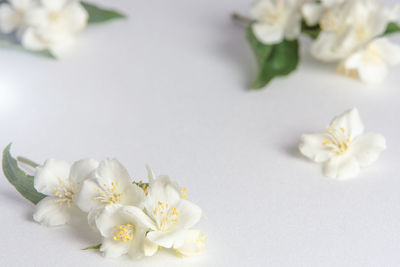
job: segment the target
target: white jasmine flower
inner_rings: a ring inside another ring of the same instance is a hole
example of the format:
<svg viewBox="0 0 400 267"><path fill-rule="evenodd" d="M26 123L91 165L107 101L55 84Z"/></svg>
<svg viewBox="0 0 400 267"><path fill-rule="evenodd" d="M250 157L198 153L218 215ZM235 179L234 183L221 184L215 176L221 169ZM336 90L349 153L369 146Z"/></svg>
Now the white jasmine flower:
<svg viewBox="0 0 400 267"><path fill-rule="evenodd" d="M318 24L323 15L333 7L344 2L344 0L322 0L318 1L314 0L316 1L307 2L303 4L301 9L302 13L302 14L307 25L312 26L314 26Z"/></svg>
<svg viewBox="0 0 400 267"><path fill-rule="evenodd" d="M198 230L188 230L186 236L185 240L183 245L177 249L178 253L184 256L193 256L201 253L204 252L205 248L206 237L203 233Z"/></svg>
<svg viewBox="0 0 400 267"><path fill-rule="evenodd" d="M34 179L34 186L37 191L48 196L43 199L36 205L36 209L33 217L35 221L47 226L55 226L62 225L69 222L72 213L78 210L75 205L75 200L76 196L79 192L82 183L98 165L98 162L92 159L85 159L75 162L71 167L67 162L53 159L50 159L45 162L43 166L38 167Z"/></svg>
<svg viewBox="0 0 400 267"><path fill-rule="evenodd" d="M143 248L145 241L145 236L147 229L137 217L131 215L131 209L137 207L124 206L117 204L105 206L100 215L96 220L96 225L103 238L100 250L105 257L116 257L127 254L133 257L141 257ZM133 211L134 214L137 211Z"/></svg>
<svg viewBox="0 0 400 267"><path fill-rule="evenodd" d="M385 38L378 38L370 43L365 47L357 51L345 60L343 64L344 73L351 73L354 71L362 81L369 83L377 83L382 82L385 77L387 73L387 66L399 64L400 62L400 46L394 44L390 42Z"/></svg>
<svg viewBox="0 0 400 267"><path fill-rule="evenodd" d="M8 34L23 28L26 26L25 16L27 11L31 10L36 4L36 1L32 0L11 0L7 3L2 3L0 6L0 31L3 33Z"/></svg>
<svg viewBox="0 0 400 267"><path fill-rule="evenodd" d="M324 163L323 171L326 176L331 178L344 179L353 177L359 174L361 168L365 167L376 161L381 153L386 147L386 142L384 137L379 134L369 133L363 134L364 128L357 109L354 108L334 118L331 124L324 133L304 134L299 148L302 154L314 161L320 163Z"/></svg>
<svg viewBox="0 0 400 267"><path fill-rule="evenodd" d="M47 49L56 55L62 54L72 43L76 34L86 27L88 19L88 13L78 1L70 0L40 0L40 5L27 13L26 19L29 26L22 35L22 43L25 48L32 50L43 50Z"/></svg>
<svg viewBox="0 0 400 267"><path fill-rule="evenodd" d="M131 181L131 178L127 170L115 159L107 159L102 161L101 161L98 167L93 173L92 177L84 181L76 201L79 208L84 211L89 213L89 224L93 224L95 217L105 206L113 204L132 205L141 207L145 196L144 191L138 186Z"/></svg>
<svg viewBox="0 0 400 267"><path fill-rule="evenodd" d="M184 244L189 229L198 222L202 214L201 209L196 205L186 200L186 189L179 190L176 184L171 181L168 176L160 176L151 182L144 204L144 210L135 207L131 207L130 212L132 216L136 216L138 220L145 224L149 231L146 236L148 240L162 247L178 249ZM146 255L151 255L156 252L155 246L150 243L147 247Z"/></svg>
<svg viewBox="0 0 400 267"><path fill-rule="evenodd" d="M347 0L340 5L333 8L324 14L320 21L321 32L312 45L311 52L313 56L320 60L329 62L332 61L343 60L378 36L385 32L389 19L387 10L383 4L376 0Z"/></svg>
<svg viewBox="0 0 400 267"><path fill-rule="evenodd" d="M252 18L256 20L256 22L252 24L252 29L258 40L265 44L274 44L282 42L284 39L291 40L297 39L300 33L301 27L301 14L299 8L299 1L295 0L260 0L254 4L250 10Z"/></svg>

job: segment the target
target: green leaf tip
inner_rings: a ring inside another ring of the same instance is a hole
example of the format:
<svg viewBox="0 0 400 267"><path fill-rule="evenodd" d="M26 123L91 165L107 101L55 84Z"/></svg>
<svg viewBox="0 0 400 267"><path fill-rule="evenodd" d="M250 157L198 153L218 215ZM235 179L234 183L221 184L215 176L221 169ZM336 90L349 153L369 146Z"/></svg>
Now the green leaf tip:
<svg viewBox="0 0 400 267"><path fill-rule="evenodd" d="M89 17L88 22L88 24L92 24L105 22L116 19L122 19L126 18L126 15L119 12L115 10L112 10L101 8L93 4L91 4L87 2L83 2L81 3L85 9L88 13Z"/></svg>
<svg viewBox="0 0 400 267"><path fill-rule="evenodd" d="M257 39L250 26L247 30L247 38L252 48L258 63L258 73L252 85L252 89L260 89L266 86L270 81L279 76L285 76L291 73L297 68L299 61L299 45L298 40L293 40L291 41L285 40L280 43L268 45L262 43Z"/></svg>
<svg viewBox="0 0 400 267"><path fill-rule="evenodd" d="M400 32L400 26L394 22L390 22L387 26L385 31L383 35L388 35L393 33Z"/></svg>
<svg viewBox="0 0 400 267"><path fill-rule="evenodd" d="M91 246L81 249L82 250L96 250L100 249L100 248L102 244L100 243L101 244Z"/></svg>
<svg viewBox="0 0 400 267"><path fill-rule="evenodd" d="M30 201L34 204L36 204L42 199L47 196L36 191L34 187L34 180L33 176L28 175L18 167L18 161L12 157L10 153L11 143L3 150L2 166L4 175L7 179L23 197Z"/></svg>

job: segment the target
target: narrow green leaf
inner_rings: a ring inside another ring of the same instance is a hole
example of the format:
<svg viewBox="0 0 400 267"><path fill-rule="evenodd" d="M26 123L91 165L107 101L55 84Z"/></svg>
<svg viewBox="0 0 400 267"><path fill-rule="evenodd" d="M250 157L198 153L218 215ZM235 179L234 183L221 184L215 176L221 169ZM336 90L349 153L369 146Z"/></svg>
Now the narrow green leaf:
<svg viewBox="0 0 400 267"><path fill-rule="evenodd" d="M400 26L394 22L392 22L388 24L386 29L384 33L384 35L386 35L391 34L396 32L400 32Z"/></svg>
<svg viewBox="0 0 400 267"><path fill-rule="evenodd" d="M258 41L250 26L247 30L247 37L257 59L258 65L258 73L256 78L252 85L252 89L259 89L264 87L275 77L287 75L296 69L299 61L299 46L297 40L289 41L285 40L280 43L272 45L267 45Z"/></svg>
<svg viewBox="0 0 400 267"><path fill-rule="evenodd" d="M34 180L33 176L28 175L18 167L17 161L11 156L10 152L11 144L10 144L4 149L3 154L2 165L4 174L8 180L16 189L20 194L28 200L35 204L36 204L42 199L47 196L36 191L34 187Z"/></svg>
<svg viewBox="0 0 400 267"><path fill-rule="evenodd" d="M33 54L53 59L57 59L56 58L49 50L38 51L34 51L25 49L22 45L14 43L8 40L4 39L0 39L0 47L10 49L27 52Z"/></svg>
<svg viewBox="0 0 400 267"><path fill-rule="evenodd" d="M126 17L125 15L115 10L104 9L92 4L86 2L82 2L83 7L85 8L89 15L89 19L88 24L100 23L116 19L121 19Z"/></svg>
<svg viewBox="0 0 400 267"><path fill-rule="evenodd" d="M319 25L312 26L308 26L305 22L306 21L302 21L301 30L302 33L307 35L311 37L312 39L316 39L321 31L321 29Z"/></svg>
<svg viewBox="0 0 400 267"><path fill-rule="evenodd" d="M93 250L91 249L96 250L100 249L100 248L102 244L100 242L100 244L92 246L87 247L80 250Z"/></svg>

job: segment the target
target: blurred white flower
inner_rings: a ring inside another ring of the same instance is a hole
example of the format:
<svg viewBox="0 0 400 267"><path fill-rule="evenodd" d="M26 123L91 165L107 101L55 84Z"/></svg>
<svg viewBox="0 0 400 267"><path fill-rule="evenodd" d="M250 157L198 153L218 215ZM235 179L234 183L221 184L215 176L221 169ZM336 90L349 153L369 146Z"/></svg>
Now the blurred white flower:
<svg viewBox="0 0 400 267"><path fill-rule="evenodd" d="M298 0L258 0L251 8L250 12L252 17L255 21L252 25L252 30L259 41L265 44L274 44L282 42L284 39L291 40L297 39L300 33L301 27L301 14Z"/></svg>
<svg viewBox="0 0 400 267"><path fill-rule="evenodd" d="M384 33L389 22L388 9L380 2L376 0L348 0L339 5L334 7L323 15L320 21L321 31L318 37L313 43L311 48L311 52L314 57L320 60L329 62L332 61L343 60L378 36Z"/></svg>
<svg viewBox="0 0 400 267"><path fill-rule="evenodd" d="M35 0L11 0L7 3L2 3L0 6L0 32L7 34L17 31L23 30L26 26L26 12L34 8L37 4Z"/></svg>
<svg viewBox="0 0 400 267"><path fill-rule="evenodd" d="M26 15L26 22L28 26L22 34L21 39L23 46L30 50L36 50L38 51L48 49L54 54L58 56L64 53L67 48L73 43L76 34L86 27L88 19L88 13L78 1L72 0L40 0L40 5L30 10Z"/></svg>
<svg viewBox="0 0 400 267"><path fill-rule="evenodd" d="M206 237L201 231L197 230L188 230L186 234L186 237L184 242L182 246L177 249L178 253L184 256L193 256L201 253L204 252L205 248Z"/></svg>
<svg viewBox="0 0 400 267"><path fill-rule="evenodd" d="M386 142L384 137L379 134L369 133L363 134L364 128L357 109L354 108L334 118L330 126L324 133L306 134L302 135L302 140L299 146L301 153L312 160L318 163L324 163L323 172L327 177L339 179L347 179L358 175L361 167L365 167L371 164L377 160L381 152L386 149Z"/></svg>
<svg viewBox="0 0 400 267"><path fill-rule="evenodd" d="M355 73L363 81L367 83L379 83L383 81L387 73L387 66L395 65L400 63L400 46L390 42L385 38L379 38L374 40L366 46L357 51L345 60L342 65L344 73Z"/></svg>
<svg viewBox="0 0 400 267"><path fill-rule="evenodd" d="M88 178L92 171L97 168L98 162L92 159L85 159L75 162L71 167L67 162L53 159L49 159L41 166L37 168L34 178L34 186L37 191L48 196L38 203L35 208L35 212L33 216L34 220L46 226L56 226L65 224L69 222L71 218L71 214L79 210L74 203L81 186L82 181Z"/></svg>

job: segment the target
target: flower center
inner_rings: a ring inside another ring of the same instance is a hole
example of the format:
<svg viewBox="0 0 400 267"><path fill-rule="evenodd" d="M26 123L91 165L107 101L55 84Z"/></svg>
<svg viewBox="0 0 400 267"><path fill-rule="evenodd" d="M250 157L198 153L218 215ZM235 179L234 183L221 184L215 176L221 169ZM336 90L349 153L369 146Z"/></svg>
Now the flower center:
<svg viewBox="0 0 400 267"><path fill-rule="evenodd" d="M177 207L171 207L167 204L165 204L159 201L157 206L153 211L153 215L155 218L157 222L158 227L162 232L166 232L170 230L173 225L174 224L178 222L178 218L177 217L179 214L176 208Z"/></svg>
<svg viewBox="0 0 400 267"><path fill-rule="evenodd" d="M337 129L333 123L325 132L324 130L324 135L326 136L323 140L323 141L322 145L327 147L329 148L331 152L335 152L339 155L341 155L346 151L347 151L350 145L351 141L351 134L346 134L346 129L342 128Z"/></svg>
<svg viewBox="0 0 400 267"><path fill-rule="evenodd" d="M383 59L382 52L376 45L369 45L365 52L363 57L364 61L375 64L378 64L382 62L382 57Z"/></svg>
<svg viewBox="0 0 400 267"><path fill-rule="evenodd" d="M114 226L115 232L113 239L117 241L125 242L130 241L133 239L133 236L136 230L135 226L132 224L128 223L123 225Z"/></svg>
<svg viewBox="0 0 400 267"><path fill-rule="evenodd" d="M55 199L54 202L60 205L66 204L68 208L70 208L73 201L74 201L77 191L78 193L78 188L76 188L74 184L71 182L69 178L65 178L66 182L63 182L61 178L57 178L58 180L59 185L58 186L53 188L54 194L59 199Z"/></svg>
<svg viewBox="0 0 400 267"><path fill-rule="evenodd" d="M105 190L101 190L97 187L94 188L98 195L92 199L106 205L118 203L121 203L121 197L124 193L117 193L116 191L117 187L119 184L119 182L114 183L113 181L108 187L105 183L104 186Z"/></svg>

